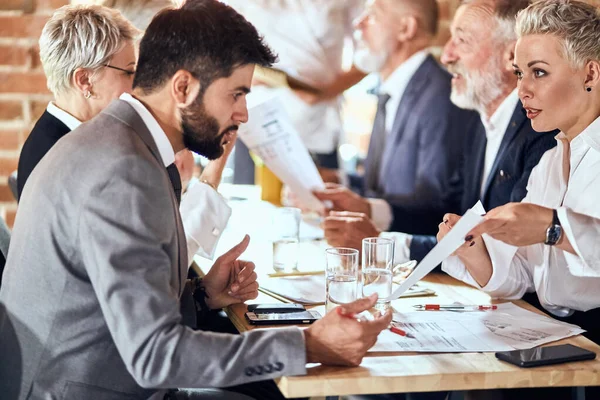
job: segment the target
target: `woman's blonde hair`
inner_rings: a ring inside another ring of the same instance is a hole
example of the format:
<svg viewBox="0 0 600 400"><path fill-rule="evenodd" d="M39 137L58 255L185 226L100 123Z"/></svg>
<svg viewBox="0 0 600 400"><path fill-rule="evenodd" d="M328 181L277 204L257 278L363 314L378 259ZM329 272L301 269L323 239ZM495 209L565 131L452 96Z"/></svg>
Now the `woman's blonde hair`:
<svg viewBox="0 0 600 400"><path fill-rule="evenodd" d="M113 55L120 51L127 42L134 41L139 34L138 30L117 11L106 7L91 5L73 5L60 7L53 15L44 27L39 41L41 62L47 78L47 85L49 89L55 96L66 93L71 87L71 81L74 71L79 68L86 68L94 72L108 64Z"/></svg>
<svg viewBox="0 0 600 400"><path fill-rule="evenodd" d="M541 0L534 3L520 13L517 18L516 33L519 38L526 35L541 34L551 34L559 38L562 43L565 57L574 68L582 68L589 60L600 60L600 10L592 5L577 0Z"/></svg>

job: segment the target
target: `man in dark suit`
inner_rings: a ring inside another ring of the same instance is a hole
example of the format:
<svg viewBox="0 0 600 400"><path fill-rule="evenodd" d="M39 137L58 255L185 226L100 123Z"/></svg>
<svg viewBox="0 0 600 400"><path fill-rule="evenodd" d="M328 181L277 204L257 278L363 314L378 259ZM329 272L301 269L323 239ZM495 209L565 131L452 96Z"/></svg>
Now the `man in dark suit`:
<svg viewBox="0 0 600 400"><path fill-rule="evenodd" d="M440 218L458 202L448 196L452 175L459 165L461 150L461 138L470 135L481 124L476 113L458 108L450 102L451 77L426 50L437 31L438 9L436 1L405 0L397 1L375 0L356 26L363 39L357 45L355 64L371 72L378 71L383 81L379 88L378 107L365 166L364 187L364 198L340 186L332 186L316 194L320 199L332 201L334 210L363 213L371 218L379 229L388 229L417 234L435 234ZM360 246L360 237L347 242L341 234L348 220L338 213L325 221L325 236L331 245Z"/></svg>

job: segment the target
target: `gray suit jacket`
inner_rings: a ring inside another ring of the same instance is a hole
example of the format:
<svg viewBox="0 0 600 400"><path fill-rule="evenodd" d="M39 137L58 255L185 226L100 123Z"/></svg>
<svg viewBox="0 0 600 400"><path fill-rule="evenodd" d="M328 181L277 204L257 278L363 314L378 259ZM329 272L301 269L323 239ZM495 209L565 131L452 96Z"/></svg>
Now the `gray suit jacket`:
<svg viewBox="0 0 600 400"><path fill-rule="evenodd" d="M185 238L176 202L169 179L151 135L135 110L124 101L117 100L98 116L61 139L42 160L30 177L19 207L0 295L0 389L3 399L144 399L154 394L157 388L230 386L253 381L305 373L305 351L303 335L297 328L232 335L195 331L182 324L179 301L187 274Z"/></svg>

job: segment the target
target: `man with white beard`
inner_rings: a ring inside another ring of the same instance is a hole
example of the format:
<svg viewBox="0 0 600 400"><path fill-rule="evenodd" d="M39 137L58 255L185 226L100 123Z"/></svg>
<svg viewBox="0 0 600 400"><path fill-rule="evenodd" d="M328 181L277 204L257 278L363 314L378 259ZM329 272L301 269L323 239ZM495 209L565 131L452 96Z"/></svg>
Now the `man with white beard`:
<svg viewBox="0 0 600 400"><path fill-rule="evenodd" d="M356 25L355 66L367 72L378 72L382 82L378 90L378 106L366 161L362 196L338 185L331 185L315 194L321 199L333 202L333 211L324 221L325 236L330 245L361 249L362 238L379 235L380 230L392 230L415 234L436 234L439 221L448 210L458 210L459 197L451 196L451 179L459 167L463 140L471 138L480 127L479 116L474 112L460 109L450 102L451 77L427 51L437 33L438 19L438 6L436 0L372 0Z"/></svg>

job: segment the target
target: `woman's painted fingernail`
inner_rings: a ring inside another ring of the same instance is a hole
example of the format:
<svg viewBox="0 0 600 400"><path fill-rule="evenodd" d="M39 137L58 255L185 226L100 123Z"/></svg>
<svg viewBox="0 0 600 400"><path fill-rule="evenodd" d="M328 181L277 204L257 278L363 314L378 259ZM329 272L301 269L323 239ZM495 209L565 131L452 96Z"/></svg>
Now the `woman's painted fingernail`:
<svg viewBox="0 0 600 400"><path fill-rule="evenodd" d="M472 240L469 246L470 247L474 246L475 244L474 240L473 242Z"/></svg>
<svg viewBox="0 0 600 400"><path fill-rule="evenodd" d="M465 237L465 241L472 241L473 239L473 235L467 235L469 236Z"/></svg>
<svg viewBox="0 0 600 400"><path fill-rule="evenodd" d="M448 224L448 219L446 219L444 220L443 221L444 224Z"/></svg>

